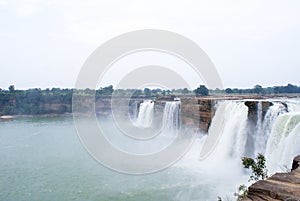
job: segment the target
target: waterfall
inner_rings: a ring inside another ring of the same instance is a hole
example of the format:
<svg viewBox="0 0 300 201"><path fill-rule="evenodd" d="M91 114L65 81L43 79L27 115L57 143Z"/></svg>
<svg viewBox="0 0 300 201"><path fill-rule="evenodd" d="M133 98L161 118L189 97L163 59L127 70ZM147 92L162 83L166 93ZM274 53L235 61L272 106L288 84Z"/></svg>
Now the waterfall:
<svg viewBox="0 0 300 201"><path fill-rule="evenodd" d="M257 123L256 127L259 133L259 135L262 131L262 102L260 101L258 101L257 106Z"/></svg>
<svg viewBox="0 0 300 201"><path fill-rule="evenodd" d="M263 130L265 137L266 135L266 141L267 139L271 133L272 129L273 126L275 121L279 115L285 113L286 111L286 107L281 103L277 102L273 102L273 105L269 107L264 118L262 128L263 126Z"/></svg>
<svg viewBox="0 0 300 201"><path fill-rule="evenodd" d="M245 101L220 101L216 106L216 111L211 123L205 143L201 145L202 149L200 157L203 159L212 153L212 158L227 160L233 159L239 163L241 157L247 156L248 150L252 150L254 154L261 153L266 156L268 172L273 173L286 165L290 167L290 162L294 156L300 153L300 111L299 102L295 101L290 102L288 101L283 102L278 100L272 101L272 105L265 111L262 100L257 102L256 118L252 119L248 118L248 112L249 108L245 105ZM165 102L162 121L162 134L166 136L174 136L181 127L181 101ZM132 103L132 117L136 116L135 125L142 128L151 127L152 125L154 109L154 101L146 100L139 105L139 110L137 103Z"/></svg>
<svg viewBox="0 0 300 201"><path fill-rule="evenodd" d="M131 120L131 121L135 122L137 120L138 116L138 110L139 112L138 106L138 102L134 101L136 102L132 102L130 105L129 110L129 116Z"/></svg>
<svg viewBox="0 0 300 201"><path fill-rule="evenodd" d="M300 154L300 104L298 101L290 100L285 101L279 100L272 101L272 105L266 110L264 110L262 102L258 100L256 113L257 118L252 119L248 119L248 107L246 106L244 101L229 101L220 101L216 106L216 111L211 123L206 141L203 146L200 157L202 160L211 154L213 159L223 160L234 159L240 162L240 158L246 156L249 150L256 155L260 153L264 154L266 158L269 173L273 173L276 171L281 171L284 169L290 169L291 161L295 156ZM255 122L250 122L254 120L255 119Z"/></svg>
<svg viewBox="0 0 300 201"><path fill-rule="evenodd" d="M298 99L298 101L296 100L288 100L286 103L287 107L289 112L300 111L300 103Z"/></svg>
<svg viewBox="0 0 300 201"><path fill-rule="evenodd" d="M262 103L260 100L257 105L257 116L256 133L254 133L255 137L255 142L254 146L255 148L254 152L256 156L259 153L264 154L266 149L267 141L272 131L273 126L278 116L286 112L286 107L280 102L272 102L273 105L269 107L263 119L262 116Z"/></svg>
<svg viewBox="0 0 300 201"><path fill-rule="evenodd" d="M300 112L289 112L291 113L286 113L279 115L275 122L270 135L268 139L265 156L266 154L268 168L272 173L279 170L285 166L289 166L292 159L295 155L299 154L300 132Z"/></svg>
<svg viewBox="0 0 300 201"><path fill-rule="evenodd" d="M154 105L154 101L150 100L144 100L140 105L138 114L137 118L135 122L135 125L138 127L144 128L151 127L153 118Z"/></svg>
<svg viewBox="0 0 300 201"><path fill-rule="evenodd" d="M209 134L206 142L202 150L200 158L205 158L211 152L217 155L215 157L222 159L227 159L232 157L239 159L243 156L245 149L247 137L247 132L246 128L248 115L248 108L243 102L239 101L224 101L218 103L216 112L212 120L211 125L209 129Z"/></svg>
<svg viewBox="0 0 300 201"><path fill-rule="evenodd" d="M181 119L180 115L181 109L181 105L180 101L175 101L171 102L166 102L164 109L163 116L163 130L164 132L173 134L179 130L181 125Z"/></svg>
<svg viewBox="0 0 300 201"><path fill-rule="evenodd" d="M254 150L255 156L258 153L263 153L265 146L265 134L262 129L263 123L262 114L263 116L262 109L262 103L263 102L259 101L257 103L257 117L256 128L256 132L254 136L255 137L254 142Z"/></svg>

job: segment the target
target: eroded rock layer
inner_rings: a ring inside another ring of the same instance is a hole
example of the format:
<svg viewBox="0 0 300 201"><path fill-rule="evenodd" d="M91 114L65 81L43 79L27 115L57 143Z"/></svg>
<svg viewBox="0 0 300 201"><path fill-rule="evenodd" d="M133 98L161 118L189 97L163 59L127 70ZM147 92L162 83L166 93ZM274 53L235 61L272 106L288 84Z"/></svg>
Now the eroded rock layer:
<svg viewBox="0 0 300 201"><path fill-rule="evenodd" d="M300 170L299 166L300 162L300 155L294 158L291 172L287 173L277 173L270 177L266 180L261 180L255 183L249 187L249 191L246 200L259 201L267 201L265 200L272 201L280 200L287 201L300 201Z"/></svg>

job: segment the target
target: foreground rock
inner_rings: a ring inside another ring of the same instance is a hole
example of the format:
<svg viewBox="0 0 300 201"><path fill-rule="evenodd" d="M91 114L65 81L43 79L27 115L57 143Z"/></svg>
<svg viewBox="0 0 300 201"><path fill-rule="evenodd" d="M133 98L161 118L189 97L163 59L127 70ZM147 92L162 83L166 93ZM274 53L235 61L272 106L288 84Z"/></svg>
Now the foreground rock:
<svg viewBox="0 0 300 201"><path fill-rule="evenodd" d="M249 191L246 200L261 201L267 201L265 200L272 201L280 200L289 201L300 201L300 170L299 166L300 162L300 155L295 157L293 161L292 168L291 172L287 173L277 173L270 177L266 180L261 180L255 183L249 187Z"/></svg>

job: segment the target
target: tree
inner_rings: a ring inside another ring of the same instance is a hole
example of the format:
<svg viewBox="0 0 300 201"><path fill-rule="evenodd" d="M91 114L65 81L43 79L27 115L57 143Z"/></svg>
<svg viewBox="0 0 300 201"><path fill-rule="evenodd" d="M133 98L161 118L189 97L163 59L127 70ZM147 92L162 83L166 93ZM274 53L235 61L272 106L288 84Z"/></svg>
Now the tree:
<svg viewBox="0 0 300 201"><path fill-rule="evenodd" d="M138 89L136 89L132 95L134 97L138 97L142 96L142 90Z"/></svg>
<svg viewBox="0 0 300 201"><path fill-rule="evenodd" d="M261 85L255 85L253 91L253 92L257 94L261 94L265 91L264 90Z"/></svg>
<svg viewBox="0 0 300 201"><path fill-rule="evenodd" d="M149 88L145 88L144 91L145 98L146 97L148 98L151 97L151 90Z"/></svg>
<svg viewBox="0 0 300 201"><path fill-rule="evenodd" d="M286 93L297 93L297 89L298 91L297 86L290 84L288 84L285 88Z"/></svg>
<svg viewBox="0 0 300 201"><path fill-rule="evenodd" d="M111 95L114 91L113 87L114 86L110 85L109 86L102 88L102 91L104 95Z"/></svg>
<svg viewBox="0 0 300 201"><path fill-rule="evenodd" d="M254 159L246 157L242 158L242 162L243 164L246 169L250 169L252 170L252 174L250 177L249 181L257 181L261 179L265 179L268 178L266 166L266 160L263 154L258 154L256 158Z"/></svg>
<svg viewBox="0 0 300 201"><path fill-rule="evenodd" d="M207 96L209 95L209 91L205 85L201 85L195 90L194 91L194 92L196 95Z"/></svg>
<svg viewBox="0 0 300 201"><path fill-rule="evenodd" d="M253 170L252 171L252 175L251 173L249 181L257 181L262 179L263 180L267 178L268 178L266 166L266 160L263 154L258 154L256 158L254 159L246 157L243 157L242 159L242 163L244 167L244 168ZM246 185L240 185L238 188L238 192L234 194L237 198L237 201L243 201L246 197L248 193L248 189ZM222 197L218 197L218 201L222 201Z"/></svg>
<svg viewBox="0 0 300 201"><path fill-rule="evenodd" d="M189 92L190 91L186 88L185 87L182 91L182 94L188 94Z"/></svg>
<svg viewBox="0 0 300 201"><path fill-rule="evenodd" d="M246 185L240 185L238 188L238 193L235 193L235 196L237 196L237 201L243 201L246 197L248 193L248 190Z"/></svg>
<svg viewBox="0 0 300 201"><path fill-rule="evenodd" d="M232 92L234 91L230 88L226 88L225 91L225 93L230 94L234 93Z"/></svg>
<svg viewBox="0 0 300 201"><path fill-rule="evenodd" d="M280 87L279 86L275 86L274 89L274 93L276 94L280 93Z"/></svg>
<svg viewBox="0 0 300 201"><path fill-rule="evenodd" d="M249 181L257 181L262 179L263 180L267 178L268 178L266 166L266 161L265 156L259 153L255 159L244 157L242 159L242 163L244 167L244 168L253 170L252 171L252 175L251 173ZM248 189L246 185L240 185L238 189L238 193L235 194L236 197L237 195L237 201L241 201L245 199L248 193Z"/></svg>
<svg viewBox="0 0 300 201"><path fill-rule="evenodd" d="M15 86L14 85L10 85L9 88L8 88L10 93L14 93L15 91Z"/></svg>

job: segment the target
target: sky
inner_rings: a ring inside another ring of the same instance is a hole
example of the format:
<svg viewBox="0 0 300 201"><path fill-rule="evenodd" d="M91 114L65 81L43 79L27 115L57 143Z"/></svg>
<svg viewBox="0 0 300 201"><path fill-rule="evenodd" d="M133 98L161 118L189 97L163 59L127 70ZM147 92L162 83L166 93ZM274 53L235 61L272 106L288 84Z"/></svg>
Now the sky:
<svg viewBox="0 0 300 201"><path fill-rule="evenodd" d="M288 0L284 1L274 0L188 0L181 1L171 0L153 0L149 1L133 0L111 0L107 1L73 0L60 1L56 0L0 0L0 88L7 88L12 85L19 89L34 88L50 88L55 87L72 88L84 62L95 49L108 40L126 32L142 29L160 29L175 32L191 39L206 52L214 64L221 78L224 87L250 88L257 84L264 86L283 85L290 83L300 85L300 55L300 0ZM195 80L194 85L200 84L201 80ZM114 81L113 75L109 80Z"/></svg>

